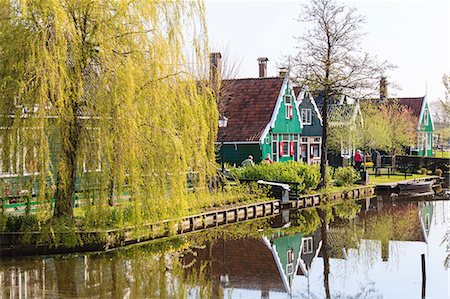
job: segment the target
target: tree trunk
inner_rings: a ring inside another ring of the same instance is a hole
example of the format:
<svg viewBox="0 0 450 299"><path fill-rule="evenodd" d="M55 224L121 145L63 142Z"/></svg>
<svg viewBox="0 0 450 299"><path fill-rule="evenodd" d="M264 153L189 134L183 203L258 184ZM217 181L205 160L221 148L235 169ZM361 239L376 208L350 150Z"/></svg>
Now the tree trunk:
<svg viewBox="0 0 450 299"><path fill-rule="evenodd" d="M320 168L321 180L318 186L318 188L323 188L327 186L327 154L328 150L327 150L328 128L328 102L329 94L328 90L325 90L325 94L324 99L322 115L323 125L322 143L321 152Z"/></svg>
<svg viewBox="0 0 450 299"><path fill-rule="evenodd" d="M329 284L330 261L329 260L329 251L327 224L326 213L327 213L325 209L319 209L318 211L321 221L321 230L322 248L322 252L324 264L324 285L326 296L327 299L331 298Z"/></svg>
<svg viewBox="0 0 450 299"><path fill-rule="evenodd" d="M61 135L61 140L60 138L61 145L60 158L58 162L57 188L55 198L55 208L54 217L73 217L73 213L75 192L75 187L77 171L77 155L79 147L79 138L81 127L80 121L76 116L76 108L74 108L74 119L66 128Z"/></svg>

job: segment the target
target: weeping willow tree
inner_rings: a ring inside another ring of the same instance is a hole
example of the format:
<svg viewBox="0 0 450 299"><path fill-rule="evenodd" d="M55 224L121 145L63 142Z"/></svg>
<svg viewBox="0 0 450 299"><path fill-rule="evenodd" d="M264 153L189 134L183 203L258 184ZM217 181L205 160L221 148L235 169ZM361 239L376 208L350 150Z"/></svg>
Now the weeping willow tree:
<svg viewBox="0 0 450 299"><path fill-rule="evenodd" d="M192 65L201 70L206 62L206 34L203 2L171 1L71 0L0 0L0 93L1 129L3 166L8 165L8 171L20 177L33 177L27 183L39 196L39 201L47 204L47 216L50 211L49 197L55 196L54 217L73 216L75 191L85 190L86 197L97 206L106 205L126 192L129 196L137 219L153 220L182 214L185 208L186 172L195 173L196 184L205 187L213 170L214 146L218 113L215 101L206 85L200 87L201 78L193 76Z"/></svg>

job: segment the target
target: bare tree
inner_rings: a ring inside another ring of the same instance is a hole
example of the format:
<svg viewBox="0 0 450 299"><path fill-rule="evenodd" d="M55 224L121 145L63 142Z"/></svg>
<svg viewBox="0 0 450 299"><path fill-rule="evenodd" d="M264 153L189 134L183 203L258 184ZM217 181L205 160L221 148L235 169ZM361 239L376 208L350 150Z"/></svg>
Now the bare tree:
<svg viewBox="0 0 450 299"><path fill-rule="evenodd" d="M329 103L339 95L344 94L357 98L373 95L380 76L391 66L387 62L379 63L366 53L362 52L359 46L362 35L361 26L364 22L364 18L356 13L356 9L348 7L333 0L313 0L304 7L304 12L299 21L306 22L307 28L306 33L299 37L299 51L297 55L288 58L292 74L301 86L305 86L314 94L322 93L324 100L322 113L323 127L321 161L320 167L321 173L321 182L318 187L326 187L326 169L328 148L327 143L329 119L327 114Z"/></svg>

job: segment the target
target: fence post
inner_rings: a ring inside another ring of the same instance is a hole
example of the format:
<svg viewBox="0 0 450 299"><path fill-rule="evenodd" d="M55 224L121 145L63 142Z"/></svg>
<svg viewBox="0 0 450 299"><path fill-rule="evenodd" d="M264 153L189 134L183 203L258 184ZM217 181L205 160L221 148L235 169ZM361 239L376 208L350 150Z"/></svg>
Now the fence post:
<svg viewBox="0 0 450 299"><path fill-rule="evenodd" d="M31 201L30 196L27 196L26 199L26 207L25 214L28 215L30 214L31 208Z"/></svg>

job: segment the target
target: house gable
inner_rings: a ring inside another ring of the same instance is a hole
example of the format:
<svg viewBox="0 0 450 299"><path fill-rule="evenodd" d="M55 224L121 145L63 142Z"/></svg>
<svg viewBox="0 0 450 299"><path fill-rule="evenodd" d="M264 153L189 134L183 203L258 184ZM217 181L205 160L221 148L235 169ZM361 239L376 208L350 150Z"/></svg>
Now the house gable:
<svg viewBox="0 0 450 299"><path fill-rule="evenodd" d="M266 138L269 131L278 134L301 133L303 128L295 94L293 89L292 84L286 76L284 81L278 97L276 105L272 115L270 123L266 127L261 137L260 142L263 143L265 137ZM290 97L291 99L290 105L285 104L285 97Z"/></svg>
<svg viewBox="0 0 450 299"><path fill-rule="evenodd" d="M309 92L300 92L298 96L298 109L300 113L301 118L303 108L304 109L309 109L311 112L311 124L303 123L303 127L302 136L322 136L322 126L323 124L321 115L319 110L314 99Z"/></svg>

